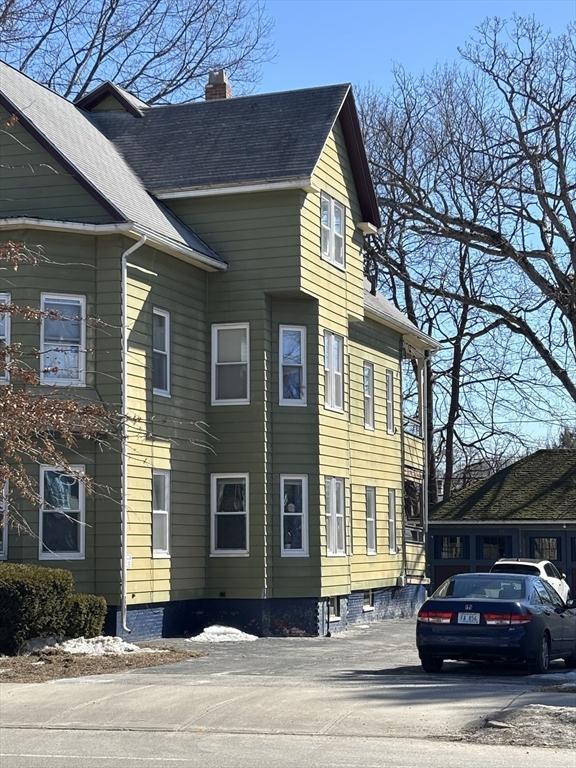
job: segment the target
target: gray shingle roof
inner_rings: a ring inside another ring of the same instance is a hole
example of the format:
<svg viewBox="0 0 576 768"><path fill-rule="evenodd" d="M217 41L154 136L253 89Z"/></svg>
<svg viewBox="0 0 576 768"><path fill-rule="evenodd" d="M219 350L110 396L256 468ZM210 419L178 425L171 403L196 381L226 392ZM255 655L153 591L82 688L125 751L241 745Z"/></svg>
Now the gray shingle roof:
<svg viewBox="0 0 576 768"><path fill-rule="evenodd" d="M449 501L438 505L431 510L430 522L489 520L576 520L576 450L564 449L543 449L499 471L487 479L475 483L462 490Z"/></svg>
<svg viewBox="0 0 576 768"><path fill-rule="evenodd" d="M174 189L288 180L310 176L332 127L350 90L350 85L337 85L310 89L185 104L151 107L138 119L118 111L92 113L93 121L118 147L149 190L156 192Z"/></svg>
<svg viewBox="0 0 576 768"><path fill-rule="evenodd" d="M379 293L375 295L370 292L370 282L365 279L364 286L364 305L365 309L373 313L396 328L400 332L416 339L428 349L440 349L440 344L422 331L402 312L389 300Z"/></svg>
<svg viewBox="0 0 576 768"><path fill-rule="evenodd" d="M186 246L206 256L222 261L212 249L147 192L141 181L112 142L107 139L91 121L87 115L65 99L0 61L0 94L9 110L14 109L19 116L25 128L27 120L43 143L56 151L95 192L116 221L128 221L136 223L180 246Z"/></svg>

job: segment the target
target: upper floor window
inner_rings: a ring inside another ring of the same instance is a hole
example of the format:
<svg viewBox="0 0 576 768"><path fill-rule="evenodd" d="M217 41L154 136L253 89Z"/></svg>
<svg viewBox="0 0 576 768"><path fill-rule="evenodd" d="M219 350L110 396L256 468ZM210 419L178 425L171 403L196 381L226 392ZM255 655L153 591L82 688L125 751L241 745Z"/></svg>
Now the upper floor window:
<svg viewBox="0 0 576 768"><path fill-rule="evenodd" d="M325 404L328 409L342 411L344 407L344 378L343 374L344 366L344 338L327 331L326 331L324 335L325 377Z"/></svg>
<svg viewBox="0 0 576 768"><path fill-rule="evenodd" d="M434 554L437 559L467 559L469 556L469 537L457 535L444 535L440 536L436 535L434 538Z"/></svg>
<svg viewBox="0 0 576 768"><path fill-rule="evenodd" d="M365 497L366 501L366 529L367 551L368 554L376 554L377 550L376 527L376 487L366 487Z"/></svg>
<svg viewBox="0 0 576 768"><path fill-rule="evenodd" d="M231 405L249 403L249 323L244 323L212 325L212 405L226 404Z"/></svg>
<svg viewBox="0 0 576 768"><path fill-rule="evenodd" d="M86 334L85 297L60 294L43 294L41 298L41 307L43 314L41 325L41 370L40 379L41 383L65 386L85 385L85 338Z"/></svg>
<svg viewBox="0 0 576 768"><path fill-rule="evenodd" d="M396 429L395 424L394 402L395 398L394 391L394 372L391 370L386 370L386 414L387 430L388 434L395 434Z"/></svg>
<svg viewBox="0 0 576 768"><path fill-rule="evenodd" d="M556 561L561 559L561 542L559 537L530 537L529 541L530 557L537 559Z"/></svg>
<svg viewBox="0 0 576 768"><path fill-rule="evenodd" d="M364 399L364 426L368 429L374 429L375 425L374 400L374 366L372 362L365 361L363 364L363 377Z"/></svg>
<svg viewBox="0 0 576 768"><path fill-rule="evenodd" d="M321 248L322 258L340 268L344 268L345 264L345 220L346 210L344 206L323 192L321 195Z"/></svg>
<svg viewBox="0 0 576 768"><path fill-rule="evenodd" d="M333 477L328 477L326 480L325 492L326 496L325 502L326 506L326 531L327 551L328 555L341 555L346 554L345 513L345 482L343 478Z"/></svg>
<svg viewBox="0 0 576 768"><path fill-rule="evenodd" d="M280 405L306 405L306 328L297 326L280 326L279 335L280 377L279 376Z"/></svg>
<svg viewBox="0 0 576 768"><path fill-rule="evenodd" d="M478 560L486 560L493 561L503 557L507 557L512 555L512 537L503 535L478 535L476 538L476 556Z"/></svg>
<svg viewBox="0 0 576 768"><path fill-rule="evenodd" d="M170 396L170 315L168 311L153 307L152 325L153 350L152 355L152 377L153 393L159 395L166 396Z"/></svg>
<svg viewBox="0 0 576 768"><path fill-rule="evenodd" d="M7 555L8 520L8 483L6 482L0 490L0 559L6 559Z"/></svg>
<svg viewBox="0 0 576 768"><path fill-rule="evenodd" d="M308 557L308 479L306 475L282 475L280 479L281 513L281 553L283 557L295 556Z"/></svg>
<svg viewBox="0 0 576 768"><path fill-rule="evenodd" d="M165 557L169 555L170 551L170 529L169 522L170 500L170 472L166 470L158 470L154 469L152 476L152 545L154 557Z"/></svg>
<svg viewBox="0 0 576 768"><path fill-rule="evenodd" d="M39 528L39 559L84 559L85 525L85 503L84 484L81 478L85 469L83 465L70 466L72 474L56 467L44 466L40 468L40 488L41 502Z"/></svg>
<svg viewBox="0 0 576 768"><path fill-rule="evenodd" d="M0 347L7 347L10 343L10 314L0 311ZM7 382L10 377L6 368L7 360L3 354L0 358L0 383ZM0 305L6 305L10 304L10 295L6 293L0 293Z"/></svg>
<svg viewBox="0 0 576 768"><path fill-rule="evenodd" d="M223 474L211 476L211 555L245 555L249 553L248 532L248 515L249 507L248 484L249 478L248 474Z"/></svg>

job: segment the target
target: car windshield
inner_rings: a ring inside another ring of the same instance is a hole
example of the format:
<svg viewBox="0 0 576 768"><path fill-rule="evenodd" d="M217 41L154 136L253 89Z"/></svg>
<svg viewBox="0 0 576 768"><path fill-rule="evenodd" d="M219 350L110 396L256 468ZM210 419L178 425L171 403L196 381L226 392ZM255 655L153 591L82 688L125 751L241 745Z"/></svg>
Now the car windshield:
<svg viewBox="0 0 576 768"><path fill-rule="evenodd" d="M475 577L463 577L455 576L445 582L434 594L433 598L484 598L488 599L517 600L523 598L525 594L523 579L504 576L500 578L479 575Z"/></svg>
<svg viewBox="0 0 576 768"><path fill-rule="evenodd" d="M498 563L491 567L491 573L507 573L531 575L539 575L540 572L537 566L523 563Z"/></svg>

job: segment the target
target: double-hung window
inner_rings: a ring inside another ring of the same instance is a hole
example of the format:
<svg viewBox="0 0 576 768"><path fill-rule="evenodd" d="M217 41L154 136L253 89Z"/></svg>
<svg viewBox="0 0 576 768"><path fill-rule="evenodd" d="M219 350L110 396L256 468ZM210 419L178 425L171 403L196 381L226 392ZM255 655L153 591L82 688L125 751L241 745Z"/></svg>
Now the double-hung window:
<svg viewBox="0 0 576 768"><path fill-rule="evenodd" d="M86 336L85 297L60 294L43 294L41 300L42 319L41 324L41 348L40 379L41 383L65 386L81 386L85 384L85 356Z"/></svg>
<svg viewBox="0 0 576 768"><path fill-rule="evenodd" d="M154 307L152 318L152 336L153 340L152 363L152 378L153 394L164 396L170 396L170 315L167 311Z"/></svg>
<svg viewBox="0 0 576 768"><path fill-rule="evenodd" d="M325 377L325 407L331 410L342 411L344 407L344 339L336 334L326 331L324 335Z"/></svg>
<svg viewBox="0 0 576 768"><path fill-rule="evenodd" d="M306 328L298 326L285 326L281 325L279 331L279 379L280 405L306 406Z"/></svg>
<svg viewBox="0 0 576 768"><path fill-rule="evenodd" d="M306 475L281 475L280 482L281 510L281 556L286 557L295 556L304 557L308 556L308 479Z"/></svg>
<svg viewBox="0 0 576 768"><path fill-rule="evenodd" d="M386 421L388 434L395 434L394 392L394 372L391 370L386 370Z"/></svg>
<svg viewBox="0 0 576 768"><path fill-rule="evenodd" d="M238 323L236 324L221 324L212 326L212 405L227 405L246 404L250 403L249 390L249 323Z"/></svg>
<svg viewBox="0 0 576 768"><path fill-rule="evenodd" d="M59 559L68 560L84 558L85 542L85 500L84 483L82 479L85 469L83 465L70 466L71 473L56 467L44 466L40 467L40 490L41 502L39 532L39 559Z"/></svg>
<svg viewBox="0 0 576 768"><path fill-rule="evenodd" d="M367 554L376 554L377 550L376 527L376 487L366 487L365 501L366 503L366 532Z"/></svg>
<svg viewBox="0 0 576 768"><path fill-rule="evenodd" d="M0 560L7 558L7 548L8 544L7 540L8 534L8 481L0 489Z"/></svg>
<svg viewBox="0 0 576 768"><path fill-rule="evenodd" d="M326 531L327 551L328 555L342 555L346 554L345 514L345 482L343 478L333 477L327 477L325 487L326 501Z"/></svg>
<svg viewBox="0 0 576 768"><path fill-rule="evenodd" d="M0 310L0 348L6 347L10 345L10 313ZM9 379L9 375L6 366L8 361L6 358L5 353L0 352L0 383L6 383ZM0 293L0 305L10 305L10 295L6 293Z"/></svg>
<svg viewBox="0 0 576 768"><path fill-rule="evenodd" d="M346 210L344 206L323 192L321 195L321 248L322 258L340 268L344 268L345 264L345 228Z"/></svg>
<svg viewBox="0 0 576 768"><path fill-rule="evenodd" d="M212 474L211 479L211 555L228 556L248 555L249 550L249 474L239 474Z"/></svg>
<svg viewBox="0 0 576 768"><path fill-rule="evenodd" d="M398 550L397 543L396 493L396 489L388 489L388 522L389 544L389 554L397 554Z"/></svg>
<svg viewBox="0 0 576 768"><path fill-rule="evenodd" d="M170 553L170 472L166 470L158 470L154 469L152 475L152 548L154 557L168 557Z"/></svg>
<svg viewBox="0 0 576 768"><path fill-rule="evenodd" d="M363 364L363 379L364 401L364 424L365 428L374 430L375 424L374 401L374 366L372 362L365 361Z"/></svg>

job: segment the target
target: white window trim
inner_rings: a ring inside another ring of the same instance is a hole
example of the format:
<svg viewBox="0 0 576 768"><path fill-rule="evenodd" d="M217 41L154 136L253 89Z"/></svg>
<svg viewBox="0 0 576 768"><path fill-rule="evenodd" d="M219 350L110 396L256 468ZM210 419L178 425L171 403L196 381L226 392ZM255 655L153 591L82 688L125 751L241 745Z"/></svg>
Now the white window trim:
<svg viewBox="0 0 576 768"><path fill-rule="evenodd" d="M5 342L6 346L9 346L11 342L11 316L8 312L3 315L5 327ZM0 304L4 304L7 305L11 303L11 297L9 293L3 292L0 295ZM4 384L9 383L10 379L9 373L6 369L3 374L0 374L0 384Z"/></svg>
<svg viewBox="0 0 576 768"><path fill-rule="evenodd" d="M69 386L82 387L86 386L86 296L78 294L48 293L41 293L41 310L44 311L44 303L47 301L56 301L60 300L77 301L80 303L81 313L81 328L78 359L79 369L79 375L78 379L57 379L59 380L46 379L46 374L43 370L43 361L45 353L45 340L44 336L45 324L44 318L41 319L41 337L40 360L40 384L47 386L58 386L56 387Z"/></svg>
<svg viewBox="0 0 576 768"><path fill-rule="evenodd" d="M330 207L330 222L328 230L328 254L322 253L322 244L320 248L322 259L341 271L345 271L346 267L346 206L338 201L327 193L322 191L320 205L320 222L321 232L324 227L322 223L322 200L328 200ZM343 231L342 236L342 264L335 259L335 239L336 235L334 222L335 222L334 208L339 207L342 212Z"/></svg>
<svg viewBox="0 0 576 768"><path fill-rule="evenodd" d="M366 486L365 491L366 519L366 553L369 555L376 555L378 547L377 544L377 516L376 512L377 508L377 490L375 486ZM369 541L368 532L369 522L373 520L374 536L374 547L369 547L368 543ZM369 491L372 491L374 501L373 512L373 517L368 516L369 507L368 503Z"/></svg>
<svg viewBox="0 0 576 768"><path fill-rule="evenodd" d="M281 557L309 557L308 502L308 475L288 474L282 474L280 477L280 510L281 532ZM286 481L301 481L302 485L302 549L297 550L284 548L284 518L285 514L284 505L284 486Z"/></svg>
<svg viewBox="0 0 576 768"><path fill-rule="evenodd" d="M245 405L250 404L250 324L247 322L243 323L230 323L212 324L211 339L211 405L216 406L239 405ZM229 330L240 329L246 330L247 358L246 364L247 368L246 383L247 397L240 399L220 400L216 399L216 379L217 357L217 347L218 331L224 329Z"/></svg>
<svg viewBox="0 0 576 768"><path fill-rule="evenodd" d="M44 552L42 548L43 542L44 495L44 476L47 471L68 472L64 468L50 465L40 465L40 492L41 504L39 512L39 560L85 560L85 530L86 526L85 517L85 485L83 480L79 479L79 514L78 518L79 532L79 552ZM85 465L70 465L70 470L79 474L85 472Z"/></svg>
<svg viewBox="0 0 576 768"><path fill-rule="evenodd" d="M307 330L306 326L279 325L279 345L278 349L279 355L278 359L279 363L279 406L306 407L307 405ZM302 371L302 382L303 382L300 399L284 399L283 394L283 333L287 331L294 332L298 332L300 336L301 365Z"/></svg>
<svg viewBox="0 0 576 768"><path fill-rule="evenodd" d="M396 434L396 426L394 408L395 405L394 400L395 395L394 376L394 371L391 369L386 369L386 423L387 433L391 435Z"/></svg>
<svg viewBox="0 0 576 768"><path fill-rule="evenodd" d="M8 481L5 481L4 485L0 491L0 527L2 530L2 549L0 549L0 560L6 560L8 555Z"/></svg>
<svg viewBox="0 0 576 768"><path fill-rule="evenodd" d="M397 527L396 489L388 489L388 527L389 549L389 554L395 555L398 554Z"/></svg>
<svg viewBox="0 0 576 768"><path fill-rule="evenodd" d="M347 557L347 532L346 527L347 523L346 506L346 485L345 478L333 476L325 476L325 510L326 532L326 551L328 557ZM338 551L337 519L335 502L338 484L336 481L340 481L342 500L343 524L343 549ZM332 552L328 547L328 525L330 525L331 531L331 538L335 548ZM329 502L333 511L328 517L328 506ZM330 500L328 497L328 483L330 483Z"/></svg>
<svg viewBox="0 0 576 768"><path fill-rule="evenodd" d="M169 470L159 469L152 469L152 482L154 482L154 475L161 475L165 477L165 500L166 510L155 510L153 503L153 491L152 494L152 555L153 559L169 559L171 556L171 538L170 534L171 516L171 489L170 484L171 478L171 474ZM154 534L154 515L165 515L166 519L167 533L166 539L167 541L167 550L157 550L153 548Z"/></svg>
<svg viewBox="0 0 576 768"><path fill-rule="evenodd" d="M211 523L210 528L211 532L210 553L211 557L249 557L250 542L249 538L250 530L249 509L250 505L249 486L249 473L235 472L231 473L211 473L210 508ZM215 548L216 540L216 525L217 481L220 479L229 479L232 478L245 479L245 491L246 507L245 513L246 523L246 549L232 550L218 550Z"/></svg>
<svg viewBox="0 0 576 768"><path fill-rule="evenodd" d="M375 430L375 413L374 390L374 380L375 368L373 362L364 360L363 363L362 373L363 379L362 386L363 384L364 411L364 428L373 431ZM365 374L367 369L370 370L370 391L368 397L366 393L366 378ZM367 398L369 401L369 410L367 412L366 403Z"/></svg>
<svg viewBox="0 0 576 768"><path fill-rule="evenodd" d="M324 382L325 392L324 403L327 410L337 413L345 413L345 337L328 330L324 330ZM332 339L339 338L341 341L341 393L342 407L334 406L336 389L336 370L334 367L334 345ZM332 367L328 368L326 365L327 358Z"/></svg>
<svg viewBox="0 0 576 768"><path fill-rule="evenodd" d="M153 307L153 313L166 319L165 330L165 342L166 350L157 350L154 348L153 333L152 334L152 351L166 355L166 381L167 385L166 389L156 388L153 387L153 394L156 395L166 397L171 397L171 323L170 312L166 310L157 307Z"/></svg>

